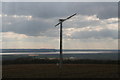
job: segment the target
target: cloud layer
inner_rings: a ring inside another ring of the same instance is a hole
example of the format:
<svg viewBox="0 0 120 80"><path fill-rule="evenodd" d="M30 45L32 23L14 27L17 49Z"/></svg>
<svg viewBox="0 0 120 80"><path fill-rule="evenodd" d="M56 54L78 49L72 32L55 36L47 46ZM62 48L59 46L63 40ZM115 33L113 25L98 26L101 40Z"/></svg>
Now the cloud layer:
<svg viewBox="0 0 120 80"><path fill-rule="evenodd" d="M118 3L116 2L95 2L97 3L93 2L94 3L90 2L86 3L88 2L83 3L85 2L50 2L52 3L46 2L28 2L26 3L22 2L24 3L15 2L11 3L13 2L7 2L2 4L3 6L3 13L5 13L11 15L31 15L35 17L49 18L56 17L60 17L67 16L76 12L83 15L92 15L97 14L98 17L104 19L106 18L117 17L117 14L118 8L115 7L118 7Z"/></svg>
<svg viewBox="0 0 120 80"><path fill-rule="evenodd" d="M79 15L78 13L78 15L74 17L70 20L66 21L67 22L62 25L64 25L63 28L64 36L66 37L77 38L95 38L99 39L100 38L108 38L106 37L117 39L118 37L118 20L117 18L101 19L99 18L95 15L90 16L84 15ZM56 28L54 27L55 19L54 17L51 21L51 19L47 19L35 18L31 16L18 16L14 15L12 16L4 15L3 18L3 32L13 32L21 34L24 34L30 36L43 36L54 37L58 37L59 35L59 28Z"/></svg>
<svg viewBox="0 0 120 80"><path fill-rule="evenodd" d="M63 36L65 41L66 47L66 48L70 48L70 46L74 44L71 43L76 43L76 47L74 45L74 48L83 48L88 44L89 45L93 44L96 46L92 48L99 46L97 45L101 46L97 48L101 48L104 47L107 43L106 49L107 47L112 48L117 48L118 30L118 4L114 2L105 2L107 3L101 2L97 3L95 2L91 3L87 2L86 3L80 2L75 3L71 2L72 3L66 2L55 2L51 3L47 2L31 2L33 3L28 2L24 3L14 2L3 2L3 15L0 15L0 19L1 17L3 21L2 24L2 32L1 32L3 36L3 44L7 44L5 42L10 45L6 45L5 47L9 47L14 44L15 46L16 42L18 44L25 47L25 46L30 48L31 47L33 48L45 46L46 47L48 46L52 48L56 48L58 46L54 45L59 43L59 25L58 27L54 27L54 25L58 23L58 19L63 18L65 18L73 14L73 13L77 13L77 15L63 23ZM116 45L112 46L114 47L110 47L109 41L110 42ZM103 40L107 41L106 42L105 44ZM99 45L98 42L102 42ZM35 46L30 46L30 44ZM19 46L16 45L18 48ZM82 45L83 47L79 46ZM41 44L41 46L38 45ZM25 45L22 44L27 44Z"/></svg>

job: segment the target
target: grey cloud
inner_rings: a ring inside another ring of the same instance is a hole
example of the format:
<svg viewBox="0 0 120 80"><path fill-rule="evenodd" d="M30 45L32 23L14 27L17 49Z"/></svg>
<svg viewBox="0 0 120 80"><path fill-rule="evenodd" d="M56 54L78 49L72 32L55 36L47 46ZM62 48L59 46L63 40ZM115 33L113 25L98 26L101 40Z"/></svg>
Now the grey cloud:
<svg viewBox="0 0 120 80"><path fill-rule="evenodd" d="M69 28L70 27L77 28L75 27L79 28L91 26L91 27L95 27L101 25L102 25L100 21L77 21L73 23L71 22L72 23L68 22L67 22L63 24L64 26L64 28Z"/></svg>
<svg viewBox="0 0 120 80"><path fill-rule="evenodd" d="M3 2L2 6L3 10L3 13L9 15L32 15L34 19L35 18L40 18L44 20L38 21L31 20L29 21L25 21L21 19L22 20L17 21L17 19L15 20L10 19L7 21L7 17L5 18L3 18L3 30L1 31L5 32L9 32L9 31L21 34L25 34L31 36L40 36L42 35L47 36L54 37L58 36L58 32L53 30L53 31L49 29L55 29L53 28L57 21L58 17L65 17L70 15L76 12L79 14L84 15L97 15L98 18L103 19L115 17L117 17L117 1L116 3L114 2L108 3L110 2L102 3L92 3L86 2L87 3L80 2L74 3L62 2L64 3L56 2L52 3L46 2L39 3L39 2L20 2ZM92 31L94 32L87 32L77 33L73 34L73 38L89 38L93 36L96 38L104 37L108 37L117 38L116 31L106 30L99 32ZM77 27L83 27L93 25L91 26L99 25L99 22L95 21L97 22L79 22L74 24L81 25ZM55 19L56 17L56 22L54 23L49 23L43 21L49 19L53 20L53 18ZM11 22L13 24L9 25L4 24L6 22ZM64 26L67 28L68 27L75 27L73 26L69 26L70 24L69 25L65 24Z"/></svg>
<svg viewBox="0 0 120 80"><path fill-rule="evenodd" d="M3 25L3 29L2 27L3 31L2 29L3 32L8 32L9 31L17 33L24 34L31 36L38 36L43 33L47 30L51 28L52 28L53 25L49 24L45 24L47 23L40 21L42 22L36 21L20 21L22 22L12 24L10 25Z"/></svg>
<svg viewBox="0 0 120 80"><path fill-rule="evenodd" d="M117 2L97 2L99 3L92 2L94 3L90 2L70 2L72 3L66 2L24 2L26 3L22 2L13 2L15 3L9 2L4 2L2 8L3 6L3 13L10 15L15 15L13 14L22 15L31 15L35 17L51 18L54 17L61 17L69 15L77 12L78 14L87 15L92 15L96 14L99 18L104 19L106 18L117 17L118 6Z"/></svg>
<svg viewBox="0 0 120 80"><path fill-rule="evenodd" d="M118 39L118 31L116 30L104 29L105 30L97 31L87 31L77 32L73 33L71 38L80 39L86 39L93 38L97 39L108 38Z"/></svg>
<svg viewBox="0 0 120 80"><path fill-rule="evenodd" d="M42 35L50 37L59 37L59 32L58 28L54 27L54 28L48 30L43 33ZM56 28L56 29L55 30L55 28Z"/></svg>

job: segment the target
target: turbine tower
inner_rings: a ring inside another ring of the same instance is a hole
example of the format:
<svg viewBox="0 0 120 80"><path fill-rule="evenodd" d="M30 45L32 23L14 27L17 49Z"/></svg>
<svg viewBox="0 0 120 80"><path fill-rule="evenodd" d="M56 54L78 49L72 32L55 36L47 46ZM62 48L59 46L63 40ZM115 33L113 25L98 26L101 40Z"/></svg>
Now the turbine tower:
<svg viewBox="0 0 120 80"><path fill-rule="evenodd" d="M62 52L62 23L67 20L76 15L76 13L70 16L65 19L59 19L59 23L55 25L55 27L59 25L60 25L60 62L59 67L62 68L63 57Z"/></svg>

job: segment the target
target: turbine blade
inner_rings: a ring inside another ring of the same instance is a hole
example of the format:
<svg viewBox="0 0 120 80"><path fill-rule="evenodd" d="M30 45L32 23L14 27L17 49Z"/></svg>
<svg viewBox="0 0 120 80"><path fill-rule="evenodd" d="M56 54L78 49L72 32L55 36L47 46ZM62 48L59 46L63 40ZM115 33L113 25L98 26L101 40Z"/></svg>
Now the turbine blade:
<svg viewBox="0 0 120 80"><path fill-rule="evenodd" d="M59 25L61 23L59 23L55 25L55 27Z"/></svg>
<svg viewBox="0 0 120 80"><path fill-rule="evenodd" d="M65 20L69 19L77 14L78 13L76 13L72 15L65 19Z"/></svg>
<svg viewBox="0 0 120 80"><path fill-rule="evenodd" d="M59 23L55 25L55 27L59 25L61 23L67 20L68 19L69 19L77 14L76 12L75 14L74 14L70 16L65 19L59 19Z"/></svg>

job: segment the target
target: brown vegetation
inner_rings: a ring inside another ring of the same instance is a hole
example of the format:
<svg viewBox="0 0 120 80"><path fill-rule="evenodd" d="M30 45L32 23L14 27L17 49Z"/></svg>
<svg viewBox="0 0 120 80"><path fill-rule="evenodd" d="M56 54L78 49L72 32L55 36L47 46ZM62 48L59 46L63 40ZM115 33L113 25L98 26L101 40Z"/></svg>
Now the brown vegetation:
<svg viewBox="0 0 120 80"><path fill-rule="evenodd" d="M64 78L118 78L118 67L120 67L119 65L115 64L65 64L61 67L63 68L61 69L58 68L60 67L55 64L13 64L9 65L3 65L2 74L3 74L3 78L61 78L59 77Z"/></svg>

